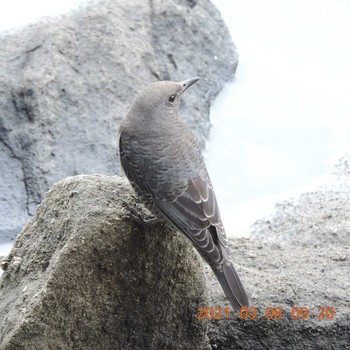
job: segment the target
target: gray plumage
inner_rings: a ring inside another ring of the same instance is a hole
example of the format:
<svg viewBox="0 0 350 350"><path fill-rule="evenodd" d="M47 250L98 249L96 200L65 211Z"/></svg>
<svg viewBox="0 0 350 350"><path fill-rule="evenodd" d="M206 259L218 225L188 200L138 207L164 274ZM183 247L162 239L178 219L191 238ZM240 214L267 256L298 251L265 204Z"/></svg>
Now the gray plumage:
<svg viewBox="0 0 350 350"><path fill-rule="evenodd" d="M212 268L233 308L237 310L243 306L248 306L248 299L240 280L233 266L228 247L228 240L221 219L215 195L198 143L190 130L183 122L178 113L181 94L192 85L197 82L199 78L192 78L180 83L169 81L162 81L154 83L145 88L136 98L120 126L119 151L122 166L134 189L151 204L155 215L165 218L190 239L195 247Z"/></svg>

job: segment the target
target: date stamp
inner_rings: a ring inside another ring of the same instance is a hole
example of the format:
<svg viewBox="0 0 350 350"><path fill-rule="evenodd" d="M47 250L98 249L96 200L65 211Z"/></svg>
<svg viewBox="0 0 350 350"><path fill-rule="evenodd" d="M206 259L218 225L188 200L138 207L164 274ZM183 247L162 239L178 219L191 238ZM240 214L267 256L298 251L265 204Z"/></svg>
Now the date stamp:
<svg viewBox="0 0 350 350"><path fill-rule="evenodd" d="M225 319L259 320L257 319L279 320L285 317L289 316L294 320L305 320L310 319L327 320L331 320L334 318L335 314L334 308L330 307L316 307L310 308L302 306L303 307L294 307L287 311L280 307L268 307L262 310L254 307L243 307L237 312L228 307L222 308L218 306L214 307L199 307L197 317L199 320L208 319L218 319L216 320Z"/></svg>

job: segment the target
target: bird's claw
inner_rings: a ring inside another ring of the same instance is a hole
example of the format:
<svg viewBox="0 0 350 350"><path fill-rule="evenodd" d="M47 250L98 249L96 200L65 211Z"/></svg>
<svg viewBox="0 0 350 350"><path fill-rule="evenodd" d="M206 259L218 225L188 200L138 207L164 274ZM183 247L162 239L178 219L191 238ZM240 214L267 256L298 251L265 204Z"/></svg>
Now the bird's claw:
<svg viewBox="0 0 350 350"><path fill-rule="evenodd" d="M12 256L14 257L7 256L9 257L0 257L0 268L5 271L9 269L13 270L16 272L19 268L23 261L23 259L22 258L18 256Z"/></svg>
<svg viewBox="0 0 350 350"><path fill-rule="evenodd" d="M124 203L128 209L129 211L128 215L141 225L144 226L149 226L160 222L162 221L158 218L153 216L154 217L144 217L143 213L140 212L137 208L133 207L131 207L125 200Z"/></svg>
<svg viewBox="0 0 350 350"><path fill-rule="evenodd" d="M130 216L141 225L144 226L149 226L160 222L160 219L159 219L155 217L149 217L145 218L136 208L130 208Z"/></svg>

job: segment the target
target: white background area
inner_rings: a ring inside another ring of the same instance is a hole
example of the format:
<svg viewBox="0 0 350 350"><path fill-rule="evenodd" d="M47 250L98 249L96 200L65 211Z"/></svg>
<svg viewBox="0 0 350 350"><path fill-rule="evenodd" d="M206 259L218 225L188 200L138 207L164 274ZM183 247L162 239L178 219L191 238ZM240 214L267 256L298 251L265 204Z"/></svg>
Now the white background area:
<svg viewBox="0 0 350 350"><path fill-rule="evenodd" d="M350 1L340 0L225 0L215 0L229 29L240 56L236 79L225 88L212 107L211 116L213 127L207 149L207 163L215 188L225 225L229 234L240 236L248 233L249 224L270 213L276 201L285 199L314 187L322 181L326 181L326 177L339 157L350 151Z"/></svg>

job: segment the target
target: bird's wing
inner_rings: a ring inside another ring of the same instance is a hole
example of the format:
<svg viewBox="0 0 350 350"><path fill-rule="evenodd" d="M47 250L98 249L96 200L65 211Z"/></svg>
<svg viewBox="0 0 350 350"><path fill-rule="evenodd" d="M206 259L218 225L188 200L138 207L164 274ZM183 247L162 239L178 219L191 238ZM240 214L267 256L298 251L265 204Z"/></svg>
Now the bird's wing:
<svg viewBox="0 0 350 350"><path fill-rule="evenodd" d="M188 236L195 246L211 265L216 263L220 263L224 260L230 260L227 237L222 224L218 207L214 191L210 183L206 180L206 176L202 176L198 175L196 178L188 180L186 189L172 201L159 200L155 195L153 201L161 212L182 232Z"/></svg>
<svg viewBox="0 0 350 350"><path fill-rule="evenodd" d="M234 309L239 310L241 307L249 305L247 294L232 263L228 248L228 241L220 216L215 195L208 176L199 176L194 179L189 180L187 190L171 202L153 199L159 210L182 232L191 240L196 248L211 266L227 297Z"/></svg>
<svg viewBox="0 0 350 350"><path fill-rule="evenodd" d="M119 141L119 149L122 166L128 178L133 185L137 187L142 194L147 196L163 215L191 240L200 253L206 258L209 263L217 263L225 259L230 259L228 251L228 246L226 234L222 224L216 198L208 175L204 165L199 174L193 178L185 181L184 183L167 181L158 181L157 176L158 172L161 172L160 165L154 164L156 157L146 154L143 149L139 144L138 140L133 139L127 132L122 132ZM148 167L152 167L152 171L147 171ZM148 173L152 173L152 177L147 177ZM174 180L173 176L170 180Z"/></svg>

